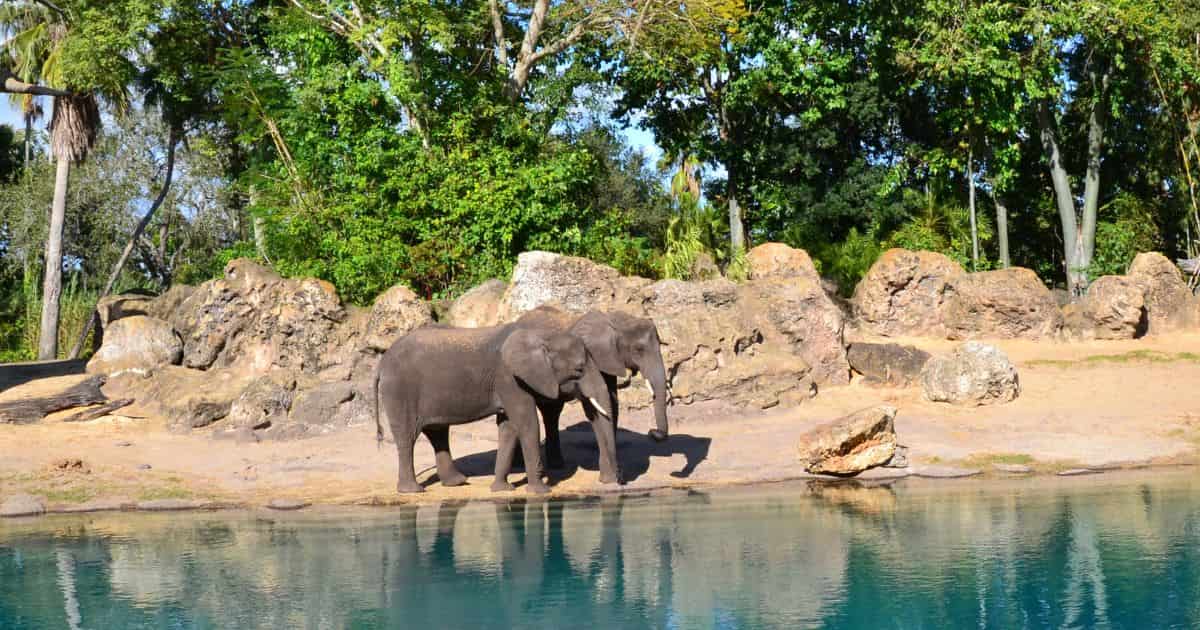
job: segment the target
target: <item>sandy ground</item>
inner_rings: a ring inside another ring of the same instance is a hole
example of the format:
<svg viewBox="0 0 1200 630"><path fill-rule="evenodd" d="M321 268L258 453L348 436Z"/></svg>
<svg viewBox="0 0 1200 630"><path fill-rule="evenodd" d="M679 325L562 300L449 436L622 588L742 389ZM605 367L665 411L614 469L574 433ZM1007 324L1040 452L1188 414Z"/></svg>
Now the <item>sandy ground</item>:
<svg viewBox="0 0 1200 630"><path fill-rule="evenodd" d="M657 445L644 436L652 421L649 409L625 413L617 443L627 490L764 482L807 477L794 457L798 435L813 426L864 407L886 402L899 408L895 426L900 443L909 446L912 465L908 470L876 469L864 477L933 473L947 466L978 469L994 477L993 462L1022 462L1045 474L1076 467L1111 468L1194 463L1200 442L1200 408L1196 391L1200 381L1200 335L1177 335L1126 342L1069 343L1010 341L995 342L1018 364L1022 395L1009 405L964 409L922 401L919 389L876 389L857 384L822 390L817 398L798 408L746 412L711 404L670 407L673 438ZM373 426L358 426L322 437L290 442L239 443L212 439L205 432L183 435L167 432L161 418L143 417L135 406L87 423L63 424L60 413L37 425L0 425L0 498L22 491L43 496L51 507L114 507L151 499L207 500L238 505L261 505L277 498L324 504L371 504L493 497L524 497L523 473L514 474L515 493L489 493L496 442L495 424L486 421L452 429L452 452L471 483L451 489L437 484L431 447L422 439L417 446L417 468L428 492L418 495L398 495L394 490L397 462L393 445L376 446ZM568 469L550 472L555 494L587 494L614 490L599 484L595 439L575 405L563 414L563 440ZM901 339L937 353L955 346L953 342ZM31 394L47 382L42 379L19 386Z"/></svg>

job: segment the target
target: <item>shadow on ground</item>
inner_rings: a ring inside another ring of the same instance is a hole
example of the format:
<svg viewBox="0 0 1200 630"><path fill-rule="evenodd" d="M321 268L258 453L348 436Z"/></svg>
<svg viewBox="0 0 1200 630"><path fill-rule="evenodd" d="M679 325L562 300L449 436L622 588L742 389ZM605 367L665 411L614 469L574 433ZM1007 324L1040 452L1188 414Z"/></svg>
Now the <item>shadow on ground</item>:
<svg viewBox="0 0 1200 630"><path fill-rule="evenodd" d="M22 363L0 364L0 392L36 379L79 374L84 374L87 361L83 359L77 360L26 362Z"/></svg>
<svg viewBox="0 0 1200 630"><path fill-rule="evenodd" d="M636 480L650 469L652 457L670 458L676 455L684 455L685 463L682 469L668 473L674 478L688 478L708 456L712 439L684 434L673 434L665 442L655 442L645 434L618 428L617 433L617 453L623 483L628 483ZM563 468L546 470L551 485L573 477L580 468L591 471L599 471L599 452L590 423L583 421L561 430L560 434L565 464ZM490 478L494 473L497 451L491 450L456 458L455 463L459 470L469 478ZM436 474L422 484L427 487L440 481ZM514 472L523 471L521 467L514 465ZM523 481L513 485L523 486Z"/></svg>

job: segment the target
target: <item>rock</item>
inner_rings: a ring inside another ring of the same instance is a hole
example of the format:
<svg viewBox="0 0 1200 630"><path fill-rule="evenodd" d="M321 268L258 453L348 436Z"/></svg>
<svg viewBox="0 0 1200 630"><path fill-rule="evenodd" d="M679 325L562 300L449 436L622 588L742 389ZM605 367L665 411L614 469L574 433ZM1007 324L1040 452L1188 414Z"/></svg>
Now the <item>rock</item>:
<svg viewBox="0 0 1200 630"><path fill-rule="evenodd" d="M363 334L363 344L366 349L379 353L386 351L396 340L410 331L432 320L432 312L429 305L420 299L408 288L402 285L396 285L377 297L374 303Z"/></svg>
<svg viewBox="0 0 1200 630"><path fill-rule="evenodd" d="M448 310L446 321L449 325L460 327L483 327L495 325L500 323L500 306L507 288L508 284L502 280L491 279L473 288L455 300Z"/></svg>
<svg viewBox="0 0 1200 630"><path fill-rule="evenodd" d="M513 272L512 279L504 295L499 309L502 321L512 321L521 314L543 304L554 304L567 311L581 314L591 310L609 310L616 298L615 284L620 276L615 269L594 263L587 259L567 256L541 251L533 251L520 254Z"/></svg>
<svg viewBox="0 0 1200 630"><path fill-rule="evenodd" d="M277 498L269 502L266 507L273 510L286 511L292 511L302 509L309 506L311 504L300 500Z"/></svg>
<svg viewBox="0 0 1200 630"><path fill-rule="evenodd" d="M114 443L114 446L121 447L128 447L132 445L132 442L130 442L126 440L121 440Z"/></svg>
<svg viewBox="0 0 1200 630"><path fill-rule="evenodd" d="M1059 476L1078 476L1096 474L1103 472L1103 471L1086 468L1074 468L1061 471L1056 474Z"/></svg>
<svg viewBox="0 0 1200 630"><path fill-rule="evenodd" d="M998 463L993 463L992 468L997 471L1012 474L1025 474L1033 472L1032 468L1026 465L1020 464Z"/></svg>
<svg viewBox="0 0 1200 630"><path fill-rule="evenodd" d="M107 388L114 397L127 397L136 399L152 414L165 418L170 429L176 431L184 431L207 426L227 416L234 402L258 376L237 369L225 368L204 371L187 369L179 366L166 366L147 379L127 379L111 382Z"/></svg>
<svg viewBox="0 0 1200 630"><path fill-rule="evenodd" d="M689 279L693 281L704 281L717 279L722 277L720 270L711 256L704 252L698 252L695 256L689 268Z"/></svg>
<svg viewBox="0 0 1200 630"><path fill-rule="evenodd" d="M863 327L870 331L883 336L897 336L908 335L941 337L946 333L942 311L951 286L964 272L961 266L943 255L931 252L917 252L901 249L890 249L877 260L856 287L852 303L855 315Z"/></svg>
<svg viewBox="0 0 1200 630"><path fill-rule="evenodd" d="M967 274L956 278L946 296L943 319L948 338L955 339L995 338L1002 339L1020 338L1039 339L1055 335L1062 326L1062 314L1054 297L1031 269L1013 268Z"/></svg>
<svg viewBox="0 0 1200 630"><path fill-rule="evenodd" d="M148 306L146 314L169 322L179 308L196 290L196 286L186 285L173 285L165 292L154 298Z"/></svg>
<svg viewBox="0 0 1200 630"><path fill-rule="evenodd" d="M88 373L112 375L127 370L149 370L163 365L178 364L183 357L183 345L181 339L168 322L144 315L136 315L121 318L113 322L104 330L102 347L87 363Z"/></svg>
<svg viewBox="0 0 1200 630"><path fill-rule="evenodd" d="M817 474L829 474L843 476L855 475L865 470L886 464L894 455L896 446L894 427L895 408L888 406L878 406L862 410L812 429L801 436L799 443L799 458L807 472Z"/></svg>
<svg viewBox="0 0 1200 630"><path fill-rule="evenodd" d="M337 325L345 319L346 313L334 288L327 282L315 279L283 280L273 272L251 261L236 258L227 265L224 278L204 283L188 296L172 315L171 323L183 339L183 365L199 369L236 366L244 371L263 373L273 368L283 368L314 374L328 366L334 358L342 356L335 347L338 340Z"/></svg>
<svg viewBox="0 0 1200 630"><path fill-rule="evenodd" d="M945 479L969 477L980 474L981 470L944 465L934 465L929 464L915 466L911 468L913 476Z"/></svg>
<svg viewBox="0 0 1200 630"><path fill-rule="evenodd" d="M236 428L246 427L252 430L269 427L274 423L285 421L292 406L293 398L297 383L294 375L284 371L279 371L275 374L258 378L249 384L232 404L226 418L229 424Z"/></svg>
<svg viewBox="0 0 1200 630"><path fill-rule="evenodd" d="M1143 336L1148 328L1143 289L1135 282L1126 276L1102 276L1089 286L1087 295L1081 301L1063 306L1064 322L1064 336L1074 339L1086 340L1093 339L1131 339Z"/></svg>
<svg viewBox="0 0 1200 630"><path fill-rule="evenodd" d="M204 500L176 499L160 499L156 500L150 500L140 501L135 504L136 510L149 511L173 511L203 509L212 507L211 502Z"/></svg>
<svg viewBox="0 0 1200 630"><path fill-rule="evenodd" d="M775 277L747 282L738 289L741 307L757 324L767 342L776 342L803 359L811 367L813 380L819 384L843 385L849 383L849 365L847 361L844 334L845 323L842 312L829 298L823 289L819 278L815 274L790 277Z"/></svg>
<svg viewBox="0 0 1200 630"><path fill-rule="evenodd" d="M1177 266L1160 253L1141 253L1136 256L1130 266L1126 276L1142 289L1147 317L1147 334L1158 334L1180 329L1193 324L1192 303L1192 295Z"/></svg>
<svg viewBox="0 0 1200 630"><path fill-rule="evenodd" d="M758 279L775 277L817 276L817 271L809 255L805 250L793 248L781 243L771 243L758 245L747 252L747 258L750 279Z"/></svg>
<svg viewBox="0 0 1200 630"><path fill-rule="evenodd" d="M111 323L126 317L151 315L152 307L156 297L131 293L129 294L110 295L99 299L96 305L96 313L102 329L107 329Z"/></svg>
<svg viewBox="0 0 1200 630"><path fill-rule="evenodd" d="M901 469L909 467L908 448L909 447L897 444L895 448L895 452L893 456L884 466L888 468L894 468Z"/></svg>
<svg viewBox="0 0 1200 630"><path fill-rule="evenodd" d="M853 370L865 376L868 384L901 387L908 387L919 382L922 369L930 357L930 354L915 347L891 343L884 344L856 342L851 343L847 351L847 360Z"/></svg>
<svg viewBox="0 0 1200 630"><path fill-rule="evenodd" d="M136 469L141 471L150 470L153 468L150 464L141 464L136 467Z"/></svg>
<svg viewBox="0 0 1200 630"><path fill-rule="evenodd" d="M31 516L44 514L46 510L44 503L41 498L26 494L18 494L7 497L0 505L0 517L12 517Z"/></svg>
<svg viewBox="0 0 1200 630"><path fill-rule="evenodd" d="M947 356L933 357L926 364L921 375L925 398L931 401L973 406L1008 402L1019 396L1019 385L1017 371L1004 353L994 346L972 341L961 345Z"/></svg>
<svg viewBox="0 0 1200 630"><path fill-rule="evenodd" d="M303 391L298 394L289 417L289 422L304 425L321 425L333 423L338 416L341 406L354 398L356 393L354 383L348 382L323 383L314 388Z"/></svg>

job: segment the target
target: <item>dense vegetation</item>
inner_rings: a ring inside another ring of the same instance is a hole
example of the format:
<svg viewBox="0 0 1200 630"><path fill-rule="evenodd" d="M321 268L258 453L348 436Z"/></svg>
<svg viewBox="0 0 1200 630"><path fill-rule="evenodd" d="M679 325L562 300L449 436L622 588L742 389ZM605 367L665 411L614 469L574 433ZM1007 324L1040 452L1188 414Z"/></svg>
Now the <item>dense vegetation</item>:
<svg viewBox="0 0 1200 630"><path fill-rule="evenodd" d="M1135 251L1157 248L1175 256L1192 255L1198 233L1200 151L1200 5L1194 0L891 1L591 0L554 2L334 0L228 1L32 0L3 3L0 77L25 116L24 128L0 130L0 347L10 359L34 356L44 295L61 302L60 352L72 346L98 293L198 281L215 275L232 256L257 256L289 275L315 275L332 281L347 300L363 303L399 281L430 297L453 295L488 277L505 277L519 252L537 248L582 255L643 276L686 276L705 253L736 277L745 248L772 239L805 248L847 292L884 247L940 250L975 270L1014 264L1033 268L1046 282L1083 293L1090 277L1122 271ZM55 225L56 191L61 199L62 299L53 287ZM627 141L626 127L649 132L662 155L656 160Z"/></svg>

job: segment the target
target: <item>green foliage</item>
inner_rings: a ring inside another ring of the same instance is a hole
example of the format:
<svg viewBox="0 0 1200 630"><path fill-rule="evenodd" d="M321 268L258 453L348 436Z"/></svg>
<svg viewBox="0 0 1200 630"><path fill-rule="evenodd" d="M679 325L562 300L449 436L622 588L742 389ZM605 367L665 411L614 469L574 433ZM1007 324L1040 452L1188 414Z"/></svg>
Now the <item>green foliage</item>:
<svg viewBox="0 0 1200 630"><path fill-rule="evenodd" d="M1154 220L1154 207L1142 204L1137 198L1127 194L1121 194L1105 208L1097 225L1096 250L1088 271L1090 277L1094 278L1105 275L1123 275L1135 256L1140 252L1157 251L1162 247L1162 240Z"/></svg>
<svg viewBox="0 0 1200 630"><path fill-rule="evenodd" d="M884 248L898 247L913 250L923 250L941 253L954 260L968 270L982 271L992 267L985 254L987 243L993 238L992 219L985 213L977 212L977 230L981 252L979 263L972 270L972 242L969 209L954 203L943 203L927 195L925 208L902 225L886 239Z"/></svg>
<svg viewBox="0 0 1200 630"><path fill-rule="evenodd" d="M808 251L813 257L819 272L835 281L840 292L845 296L851 295L856 285L883 251L879 241L872 232L860 233L858 228L851 228L843 240L837 243L821 244Z"/></svg>
<svg viewBox="0 0 1200 630"><path fill-rule="evenodd" d="M661 260L662 277L686 280L690 280L698 257L702 254L709 255L718 266L729 262L729 248L727 241L728 225L723 215L710 206L702 206L688 194L682 194L678 199L678 214L670 220L667 227L664 250Z"/></svg>

